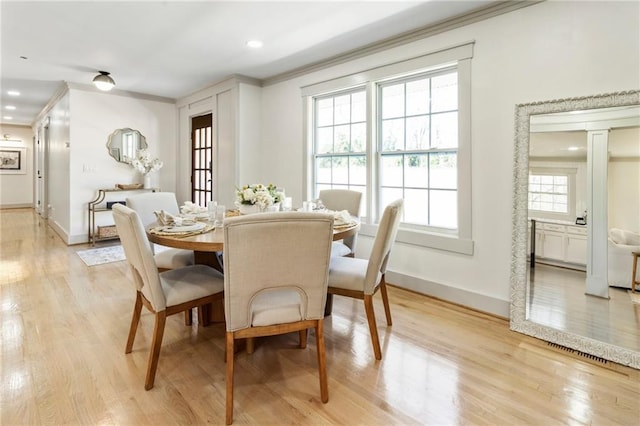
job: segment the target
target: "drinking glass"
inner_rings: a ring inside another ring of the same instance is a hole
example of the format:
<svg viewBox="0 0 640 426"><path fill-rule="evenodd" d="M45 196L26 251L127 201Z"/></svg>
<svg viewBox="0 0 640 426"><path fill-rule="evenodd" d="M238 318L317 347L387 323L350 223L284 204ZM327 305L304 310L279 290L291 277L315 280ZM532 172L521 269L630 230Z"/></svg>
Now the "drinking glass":
<svg viewBox="0 0 640 426"><path fill-rule="evenodd" d="M216 218L217 210L217 202L212 200L210 201L209 201L207 206L208 214L208 220L211 222L215 222Z"/></svg>
<svg viewBox="0 0 640 426"><path fill-rule="evenodd" d="M222 226L224 220L226 209L224 205L217 205L216 208L214 226Z"/></svg>
<svg viewBox="0 0 640 426"><path fill-rule="evenodd" d="M282 202L282 207L283 211L291 211L292 209L292 197L285 197Z"/></svg>

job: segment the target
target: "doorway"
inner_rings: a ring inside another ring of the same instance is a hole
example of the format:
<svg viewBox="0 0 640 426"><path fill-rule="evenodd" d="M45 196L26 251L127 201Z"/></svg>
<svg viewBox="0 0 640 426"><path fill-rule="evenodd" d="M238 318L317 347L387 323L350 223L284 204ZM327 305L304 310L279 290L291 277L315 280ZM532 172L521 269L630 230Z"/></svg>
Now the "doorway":
<svg viewBox="0 0 640 426"><path fill-rule="evenodd" d="M191 126L192 130L191 138L192 142L192 168L191 177L192 183L192 201L196 204L205 207L213 198L213 149L212 126L212 114L210 113L205 115L192 118Z"/></svg>
<svg viewBox="0 0 640 426"><path fill-rule="evenodd" d="M36 179L35 188L36 202L35 208L37 213L44 219L48 218L48 185L47 176L48 168L49 130L49 118L47 118L44 123L39 129L36 136L36 146L35 161Z"/></svg>

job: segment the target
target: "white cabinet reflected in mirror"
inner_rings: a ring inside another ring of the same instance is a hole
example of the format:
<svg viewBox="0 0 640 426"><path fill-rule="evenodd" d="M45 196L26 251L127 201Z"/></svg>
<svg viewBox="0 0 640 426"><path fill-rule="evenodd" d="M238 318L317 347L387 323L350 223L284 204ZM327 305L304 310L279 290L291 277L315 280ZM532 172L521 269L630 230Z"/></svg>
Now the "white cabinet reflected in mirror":
<svg viewBox="0 0 640 426"><path fill-rule="evenodd" d="M145 136L142 135L139 131L128 128L116 129L108 138L107 147L110 156L112 156L116 161L126 163L136 156L138 150L145 149L148 147Z"/></svg>
<svg viewBox="0 0 640 426"><path fill-rule="evenodd" d="M640 304L634 304L628 291L631 281L631 251L624 263L609 237L613 228L633 232L640 232L640 91L517 105L516 110L515 170L511 286L511 329L592 355L640 369Z"/></svg>

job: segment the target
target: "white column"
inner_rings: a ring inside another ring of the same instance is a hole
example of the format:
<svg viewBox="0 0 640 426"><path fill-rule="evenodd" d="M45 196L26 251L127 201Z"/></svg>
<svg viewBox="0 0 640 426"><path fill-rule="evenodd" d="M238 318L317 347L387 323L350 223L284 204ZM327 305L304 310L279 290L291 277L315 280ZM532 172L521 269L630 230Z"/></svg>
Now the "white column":
<svg viewBox="0 0 640 426"><path fill-rule="evenodd" d="M609 298L607 275L608 266L607 257L608 203L607 185L608 161L608 129L588 131L587 188L588 199L587 204L588 215L587 220L588 233L587 242L587 263L586 294L605 298Z"/></svg>

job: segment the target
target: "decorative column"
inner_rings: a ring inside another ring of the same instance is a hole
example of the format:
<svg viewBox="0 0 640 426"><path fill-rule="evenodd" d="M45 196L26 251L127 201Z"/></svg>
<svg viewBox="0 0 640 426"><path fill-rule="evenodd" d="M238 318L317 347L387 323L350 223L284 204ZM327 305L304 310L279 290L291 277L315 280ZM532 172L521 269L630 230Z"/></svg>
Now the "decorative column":
<svg viewBox="0 0 640 426"><path fill-rule="evenodd" d="M588 131L587 184L587 192L588 196L587 205L587 226L588 230L587 241L587 263L586 294L609 299L608 274L608 249L607 245L608 231L608 194L607 190L608 180L608 137L609 129Z"/></svg>

